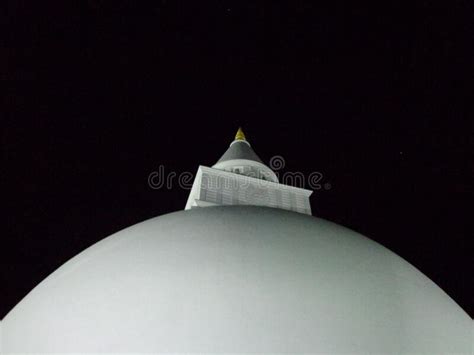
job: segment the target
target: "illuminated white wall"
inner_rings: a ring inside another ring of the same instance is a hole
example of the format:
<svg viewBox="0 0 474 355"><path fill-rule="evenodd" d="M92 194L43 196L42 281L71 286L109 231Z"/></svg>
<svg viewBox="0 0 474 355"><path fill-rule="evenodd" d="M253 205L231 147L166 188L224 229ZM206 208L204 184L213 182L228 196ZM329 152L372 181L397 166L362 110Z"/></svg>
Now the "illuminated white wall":
<svg viewBox="0 0 474 355"><path fill-rule="evenodd" d="M302 214L271 208L230 206L201 208L169 214L149 220L126 229L98 243L65 264L38 286L10 312L2 322L4 352L136 352L342 353L375 353L470 354L472 338L472 320L450 297L415 268L382 246L352 231L329 222Z"/></svg>

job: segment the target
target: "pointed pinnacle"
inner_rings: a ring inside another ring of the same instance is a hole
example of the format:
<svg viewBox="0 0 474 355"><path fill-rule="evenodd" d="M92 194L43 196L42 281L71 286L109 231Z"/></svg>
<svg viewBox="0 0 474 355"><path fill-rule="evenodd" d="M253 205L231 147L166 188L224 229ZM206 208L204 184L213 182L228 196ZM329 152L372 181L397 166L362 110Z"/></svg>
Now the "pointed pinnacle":
<svg viewBox="0 0 474 355"><path fill-rule="evenodd" d="M235 136L235 140L242 140L246 141L246 138L244 133L240 127L239 128Z"/></svg>

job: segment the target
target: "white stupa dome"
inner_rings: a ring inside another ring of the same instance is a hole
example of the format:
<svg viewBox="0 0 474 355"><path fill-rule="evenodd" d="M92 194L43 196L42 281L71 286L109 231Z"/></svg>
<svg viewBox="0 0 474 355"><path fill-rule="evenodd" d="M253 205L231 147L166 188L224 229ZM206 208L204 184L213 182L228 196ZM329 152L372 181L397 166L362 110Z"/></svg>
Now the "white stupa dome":
<svg viewBox="0 0 474 355"><path fill-rule="evenodd" d="M140 223L115 234L92 246L62 266L27 295L0 323L0 353L230 353L421 354L472 354L472 320L449 296L411 265L382 246L350 230L311 216L310 190L280 184L276 175L257 157L240 128L228 150L213 167L199 167L184 211L169 214Z"/></svg>
<svg viewBox="0 0 474 355"><path fill-rule="evenodd" d="M269 207L235 206L216 206L172 213L140 223L117 233L92 246L65 264L30 292L2 321L2 349L4 353L26 352L45 353L60 352L209 353L379 353L470 354L472 319L443 291L411 265L382 246L348 229L308 215Z"/></svg>

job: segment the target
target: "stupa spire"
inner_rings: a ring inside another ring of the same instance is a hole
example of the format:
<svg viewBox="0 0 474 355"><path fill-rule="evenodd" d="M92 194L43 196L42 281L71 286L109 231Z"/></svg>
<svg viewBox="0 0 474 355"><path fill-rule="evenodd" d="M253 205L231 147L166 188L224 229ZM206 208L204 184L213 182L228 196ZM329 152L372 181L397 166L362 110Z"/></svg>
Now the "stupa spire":
<svg viewBox="0 0 474 355"><path fill-rule="evenodd" d="M309 199L311 191L279 183L278 176L266 165L262 161L253 150L240 126L235 136L229 147L216 164L211 167L199 166L194 183L184 209L221 205L247 205L266 206L284 209L306 214L311 214Z"/></svg>

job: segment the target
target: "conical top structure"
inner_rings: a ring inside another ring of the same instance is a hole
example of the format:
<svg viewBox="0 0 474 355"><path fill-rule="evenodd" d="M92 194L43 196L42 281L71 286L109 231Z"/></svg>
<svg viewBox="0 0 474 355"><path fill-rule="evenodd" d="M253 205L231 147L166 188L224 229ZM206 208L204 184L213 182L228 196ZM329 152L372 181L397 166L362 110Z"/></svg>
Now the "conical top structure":
<svg viewBox="0 0 474 355"><path fill-rule="evenodd" d="M185 209L222 205L246 205L265 206L284 209L306 214L311 214L309 199L312 191L279 183L277 175L256 155L241 128L239 128L227 151L223 155L213 167L199 166Z"/></svg>
<svg viewBox="0 0 474 355"><path fill-rule="evenodd" d="M239 127L234 140L230 145L226 152L223 154L214 167L218 164L228 161L233 160L245 160L254 161L263 164L262 160L258 156L252 149L250 143L246 139L245 135L242 129Z"/></svg>

